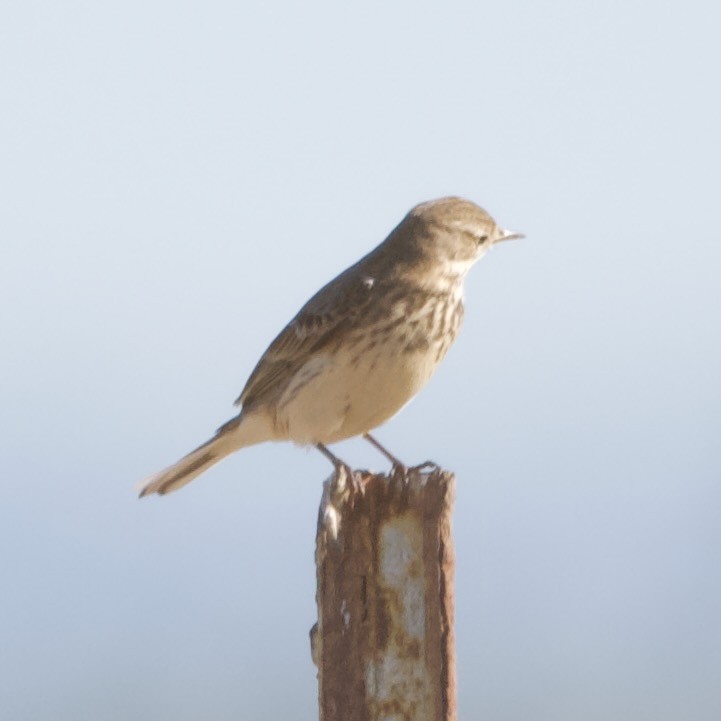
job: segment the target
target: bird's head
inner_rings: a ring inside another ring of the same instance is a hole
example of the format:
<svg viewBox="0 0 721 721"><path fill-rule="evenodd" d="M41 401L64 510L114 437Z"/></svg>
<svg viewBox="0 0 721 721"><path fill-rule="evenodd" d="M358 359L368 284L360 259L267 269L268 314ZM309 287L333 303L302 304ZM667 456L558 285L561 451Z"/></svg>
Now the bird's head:
<svg viewBox="0 0 721 721"><path fill-rule="evenodd" d="M487 212L472 202L458 197L447 197L422 203L414 207L408 214L404 222L408 222L413 229L412 233L418 250L435 262L448 264L462 275L496 243L506 240L521 238L522 234L502 229Z"/></svg>

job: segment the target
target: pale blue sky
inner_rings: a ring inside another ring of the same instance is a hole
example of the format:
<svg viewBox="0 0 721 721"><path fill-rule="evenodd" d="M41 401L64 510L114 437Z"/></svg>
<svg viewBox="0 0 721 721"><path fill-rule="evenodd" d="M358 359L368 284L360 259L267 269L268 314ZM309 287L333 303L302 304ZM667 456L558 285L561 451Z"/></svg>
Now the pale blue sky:
<svg viewBox="0 0 721 721"><path fill-rule="evenodd" d="M414 203L450 193L468 196L528 239L494 250L468 276L465 326L460 339L425 392L377 436L411 464L431 457L456 472L457 632L460 718L502 721L715 721L719 715L720 313L720 11L716 2L379 3L351 9L328 3L48 2L7 3L0 13L0 415L2 475L0 510L0 717L15 721L315 719L316 683L306 636L315 616L313 548L317 505L329 467L320 454L280 444L248 448L174 496L137 501L132 485L200 443L224 420L261 351L310 294L380 241ZM370 446L354 440L335 450L358 466L386 467Z"/></svg>

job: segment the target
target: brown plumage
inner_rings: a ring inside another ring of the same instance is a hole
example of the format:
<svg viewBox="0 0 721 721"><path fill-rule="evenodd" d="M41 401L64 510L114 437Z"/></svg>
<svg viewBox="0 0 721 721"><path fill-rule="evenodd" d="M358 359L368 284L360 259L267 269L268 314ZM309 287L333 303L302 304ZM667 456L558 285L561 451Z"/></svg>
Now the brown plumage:
<svg viewBox="0 0 721 721"><path fill-rule="evenodd" d="M141 495L174 491L229 454L245 446L269 440L285 440L316 445L337 463L324 444L367 433L393 416L424 386L456 337L463 318L462 290L466 272L496 242L520 236L500 228L484 210L467 200L452 197L428 202L415 206L380 245L317 292L279 334L259 360L235 404L243 406L239 414L218 429L214 437L174 465L144 481Z"/></svg>

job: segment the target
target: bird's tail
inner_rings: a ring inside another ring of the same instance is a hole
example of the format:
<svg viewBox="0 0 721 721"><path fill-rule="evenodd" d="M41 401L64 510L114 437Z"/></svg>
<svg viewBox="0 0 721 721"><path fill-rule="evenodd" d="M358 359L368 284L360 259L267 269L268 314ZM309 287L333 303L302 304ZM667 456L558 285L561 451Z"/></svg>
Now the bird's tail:
<svg viewBox="0 0 721 721"><path fill-rule="evenodd" d="M137 487L140 498L155 493L162 495L176 491L194 479L227 456L240 448L269 439L259 434L259 425L254 418L242 415L228 422L219 428L215 436L169 467L143 480Z"/></svg>

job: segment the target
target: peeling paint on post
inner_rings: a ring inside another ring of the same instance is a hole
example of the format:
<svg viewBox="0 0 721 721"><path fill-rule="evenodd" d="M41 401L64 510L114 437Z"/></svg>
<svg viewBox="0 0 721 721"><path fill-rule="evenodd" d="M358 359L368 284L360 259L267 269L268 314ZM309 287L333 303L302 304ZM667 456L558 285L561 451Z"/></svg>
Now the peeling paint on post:
<svg viewBox="0 0 721 721"><path fill-rule="evenodd" d="M356 472L352 483L342 472L326 481L320 508L316 546L318 622L311 633L313 658L318 668L320 721L454 721L456 717L454 640L453 635L453 578L454 562L451 532L451 514L454 491L454 475L436 468L429 471L411 470L405 478Z"/></svg>

